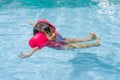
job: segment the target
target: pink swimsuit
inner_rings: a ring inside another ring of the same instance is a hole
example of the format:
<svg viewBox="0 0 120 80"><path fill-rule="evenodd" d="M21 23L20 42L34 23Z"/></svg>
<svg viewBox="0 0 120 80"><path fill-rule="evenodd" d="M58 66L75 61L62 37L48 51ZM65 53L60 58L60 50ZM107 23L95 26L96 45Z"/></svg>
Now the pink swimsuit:
<svg viewBox="0 0 120 80"><path fill-rule="evenodd" d="M57 38L54 40L47 40L49 39L45 36L46 35L41 32L36 33L29 41L29 44L31 48L33 48L37 46L37 48L38 46L40 50L41 48L46 46L49 47L55 48L58 49L62 49L62 48L65 43L65 39L63 38L62 37L60 34L58 34L57 30L56 32ZM48 24L55 30L55 27L50 23L46 20L40 19L42 20L38 20L37 24L41 22L44 22Z"/></svg>
<svg viewBox="0 0 120 80"><path fill-rule="evenodd" d="M46 36L41 32L36 33L29 41L29 44L31 48L33 48L37 46L38 48L39 46L39 50L40 49L46 46L49 47L58 49L62 49L64 44L65 44L65 39L60 36L62 35L58 35L56 39L54 40L48 40Z"/></svg>

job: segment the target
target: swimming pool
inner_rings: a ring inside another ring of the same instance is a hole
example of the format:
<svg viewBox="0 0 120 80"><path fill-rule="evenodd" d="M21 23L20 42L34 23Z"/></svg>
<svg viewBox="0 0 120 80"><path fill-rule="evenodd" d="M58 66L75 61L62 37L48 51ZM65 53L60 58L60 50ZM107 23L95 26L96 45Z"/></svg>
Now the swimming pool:
<svg viewBox="0 0 120 80"><path fill-rule="evenodd" d="M120 56L119 51L120 53L120 20L119 22L120 14L120 1L118 0L1 0L0 3L0 46L1 44L0 51L0 80L120 80ZM51 23L55 25L60 34L64 36L65 37L69 37L73 38L78 37L83 38L81 37L89 36L89 32L92 31L96 33L96 35L100 37L100 46L98 47L94 47L82 49L62 50L56 50L49 48L44 48L40 50L30 57L25 59L22 59L17 56L20 52L25 52L29 50L28 41L29 39L32 35L32 28L29 24L30 19L31 20L35 22L40 18L44 18L50 21Z"/></svg>

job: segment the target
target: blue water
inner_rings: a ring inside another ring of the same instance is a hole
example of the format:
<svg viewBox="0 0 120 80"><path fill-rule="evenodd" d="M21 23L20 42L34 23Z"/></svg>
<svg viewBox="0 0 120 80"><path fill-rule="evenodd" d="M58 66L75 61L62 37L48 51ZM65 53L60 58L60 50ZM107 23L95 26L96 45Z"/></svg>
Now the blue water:
<svg viewBox="0 0 120 80"><path fill-rule="evenodd" d="M0 80L120 80L120 24L120 0L0 0L0 56ZM89 36L89 32L92 31L96 33L96 35L100 37L100 46L98 47L94 47L82 49L62 50L56 50L49 48L44 48L40 50L34 54L30 57L25 59L22 59L17 56L20 52L26 52L30 50L30 48L28 45L28 41L32 36L32 28L29 24L30 19L34 22L41 18L44 18L51 22L51 23L55 25L60 34L64 37L76 38L77 37L83 38L84 37Z"/></svg>

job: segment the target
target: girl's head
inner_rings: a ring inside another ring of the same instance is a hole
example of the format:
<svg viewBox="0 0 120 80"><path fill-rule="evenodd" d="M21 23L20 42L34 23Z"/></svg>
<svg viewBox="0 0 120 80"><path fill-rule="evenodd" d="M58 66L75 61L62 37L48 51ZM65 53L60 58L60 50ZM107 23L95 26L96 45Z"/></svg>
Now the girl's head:
<svg viewBox="0 0 120 80"><path fill-rule="evenodd" d="M46 23L42 22L37 24L36 24L34 28L33 27L33 32L34 36L37 32L40 32L44 30L44 28L46 28L50 26Z"/></svg>
<svg viewBox="0 0 120 80"><path fill-rule="evenodd" d="M43 22L36 24L34 28L33 29L33 33L34 35L39 32L43 32L46 36L48 39L52 40L56 38L56 34L54 29L52 29L52 27L48 24L44 22Z"/></svg>

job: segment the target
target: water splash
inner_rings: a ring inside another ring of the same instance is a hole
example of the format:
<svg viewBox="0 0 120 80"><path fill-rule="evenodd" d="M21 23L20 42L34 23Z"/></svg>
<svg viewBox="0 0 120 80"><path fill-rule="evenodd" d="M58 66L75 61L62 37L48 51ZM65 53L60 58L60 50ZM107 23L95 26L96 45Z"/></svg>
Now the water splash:
<svg viewBox="0 0 120 80"><path fill-rule="evenodd" d="M116 9L115 5L110 2L108 1L110 0L100 0L98 6L100 9L97 11L102 14L107 14L110 18L114 18L115 11Z"/></svg>

